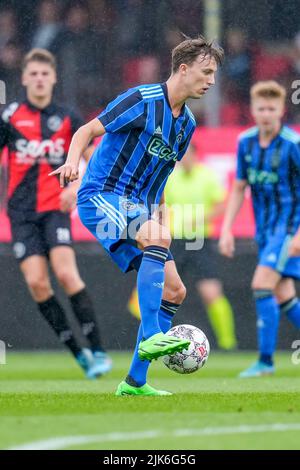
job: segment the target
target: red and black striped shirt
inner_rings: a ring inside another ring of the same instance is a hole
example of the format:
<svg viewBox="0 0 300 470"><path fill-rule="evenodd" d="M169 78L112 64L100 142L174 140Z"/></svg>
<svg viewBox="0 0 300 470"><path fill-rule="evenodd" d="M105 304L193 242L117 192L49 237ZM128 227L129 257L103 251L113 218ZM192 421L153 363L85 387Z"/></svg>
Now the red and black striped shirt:
<svg viewBox="0 0 300 470"><path fill-rule="evenodd" d="M59 179L55 177L48 177L49 172L57 168L65 162L72 136L83 123L80 117L66 108L52 102L45 109L38 109L27 100L19 104L14 102L4 109L0 118L0 149L7 147L9 153L8 168L9 172L8 189L8 211L42 212L60 210L59 197L62 190L59 185Z"/></svg>

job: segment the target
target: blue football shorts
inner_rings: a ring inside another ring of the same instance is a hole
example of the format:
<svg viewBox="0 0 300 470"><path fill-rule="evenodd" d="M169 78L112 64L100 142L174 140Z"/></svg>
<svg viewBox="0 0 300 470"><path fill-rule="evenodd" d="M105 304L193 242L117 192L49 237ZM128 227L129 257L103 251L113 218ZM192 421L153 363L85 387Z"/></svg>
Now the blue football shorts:
<svg viewBox="0 0 300 470"><path fill-rule="evenodd" d="M142 224L151 218L149 211L145 205L124 196L120 196L111 192L101 192L94 195L89 199L78 204L78 211L81 221L100 243L113 260L123 272L128 272L134 268L133 260L142 255L142 251L136 246L135 237Z"/></svg>
<svg viewBox="0 0 300 470"><path fill-rule="evenodd" d="M289 257L288 252L289 246L293 235L284 233L278 234L269 237L265 243L258 245L259 251L259 260L258 265L267 266L278 272L283 277L290 277L296 279L300 279L300 257Z"/></svg>

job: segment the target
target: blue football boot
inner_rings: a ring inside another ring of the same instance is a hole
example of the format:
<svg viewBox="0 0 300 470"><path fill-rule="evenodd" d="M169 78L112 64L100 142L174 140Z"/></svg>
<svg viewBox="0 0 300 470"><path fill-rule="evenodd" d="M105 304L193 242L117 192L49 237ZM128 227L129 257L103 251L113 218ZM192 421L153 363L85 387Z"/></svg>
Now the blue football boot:
<svg viewBox="0 0 300 470"><path fill-rule="evenodd" d="M87 348L83 348L80 353L76 356L76 360L87 376L89 378L91 378L88 374L90 370L94 363L94 359L93 354L91 350Z"/></svg>
<svg viewBox="0 0 300 470"><path fill-rule="evenodd" d="M239 374L240 379L241 378L249 378L265 376L269 375L273 375L275 372L275 367L272 365L270 365L260 361L257 361L248 368Z"/></svg>
<svg viewBox="0 0 300 470"><path fill-rule="evenodd" d="M92 378L90 379L96 378L105 374L109 372L112 368L112 361L110 357L105 352L101 351L96 351L92 353L93 357L93 362L86 374L88 378Z"/></svg>

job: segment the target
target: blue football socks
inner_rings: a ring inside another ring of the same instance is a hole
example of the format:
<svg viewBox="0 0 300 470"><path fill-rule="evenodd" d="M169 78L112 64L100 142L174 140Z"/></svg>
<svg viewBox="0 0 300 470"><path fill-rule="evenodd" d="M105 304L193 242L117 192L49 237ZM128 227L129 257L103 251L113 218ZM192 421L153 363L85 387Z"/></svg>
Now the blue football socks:
<svg viewBox="0 0 300 470"><path fill-rule="evenodd" d="M158 314L161 303L164 285L164 270L165 264L168 254L168 249L158 246L149 246L144 251L142 261L138 273L137 280L137 284L139 303L141 314L141 320L144 338L147 339L153 335L162 332L159 325Z"/></svg>
<svg viewBox="0 0 300 470"><path fill-rule="evenodd" d="M257 325L258 343L260 355L260 361L270 365L274 364L272 358L276 345L280 314L278 305L272 291L265 289L254 290L254 295L256 304L257 320Z"/></svg>

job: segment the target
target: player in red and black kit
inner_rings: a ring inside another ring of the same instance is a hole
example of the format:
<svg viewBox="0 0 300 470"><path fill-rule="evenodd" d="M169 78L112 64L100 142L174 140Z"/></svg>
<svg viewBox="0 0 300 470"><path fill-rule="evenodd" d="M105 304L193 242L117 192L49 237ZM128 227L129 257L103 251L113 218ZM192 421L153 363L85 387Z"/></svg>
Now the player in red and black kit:
<svg viewBox="0 0 300 470"><path fill-rule="evenodd" d="M47 174L64 163L73 134L82 124L81 119L64 107L56 104L52 100L53 91L56 81L56 66L54 56L46 50L34 49L25 56L23 65L22 84L26 89L27 99L21 103L12 103L4 110L0 119L0 150L7 146L9 154L8 213L11 225L14 253L20 264L20 268L33 298L36 302L42 315L46 319L60 339L71 351L90 379L108 372L111 368L111 360L103 350L92 304L84 283L79 274L72 245L69 213L75 204L78 185L60 189L59 178L49 178ZM68 296L74 313L90 348L82 348L76 338L68 322L64 311L53 293L48 273L48 261L56 277ZM88 148L84 158L88 159L91 152Z"/></svg>

